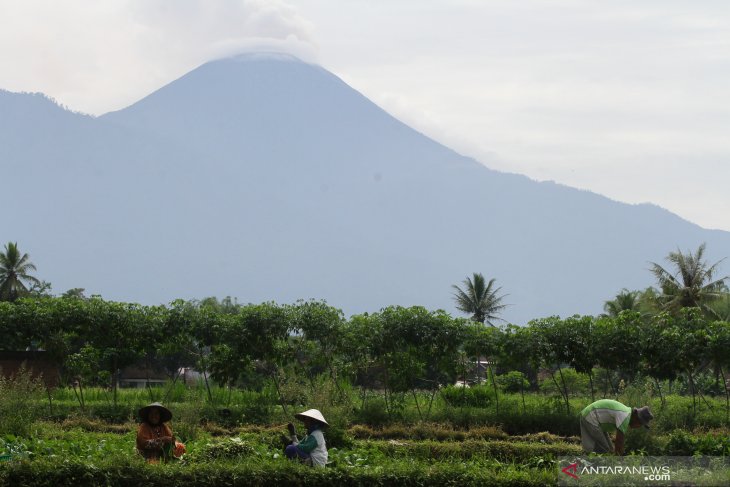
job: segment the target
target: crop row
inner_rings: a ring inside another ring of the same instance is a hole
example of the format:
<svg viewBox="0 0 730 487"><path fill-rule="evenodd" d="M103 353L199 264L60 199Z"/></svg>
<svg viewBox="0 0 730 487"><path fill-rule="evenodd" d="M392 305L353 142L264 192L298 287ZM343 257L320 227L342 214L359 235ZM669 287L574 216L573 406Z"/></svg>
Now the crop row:
<svg viewBox="0 0 730 487"><path fill-rule="evenodd" d="M300 466L285 460L261 460L238 462L210 462L193 465L148 466L137 460L121 461L104 461L95 463L55 459L32 462L13 462L0 467L0 486L75 487L104 485L127 486L149 485L178 487L182 485L221 486L249 485L257 486L304 485L333 486L367 486L390 485L419 486L431 485L476 486L492 485L513 486L540 486L555 483L556 474L552 470L524 469L513 466L488 466L477 464L453 463L428 464L409 462L388 462L381 466L357 468L346 466L317 469Z"/></svg>

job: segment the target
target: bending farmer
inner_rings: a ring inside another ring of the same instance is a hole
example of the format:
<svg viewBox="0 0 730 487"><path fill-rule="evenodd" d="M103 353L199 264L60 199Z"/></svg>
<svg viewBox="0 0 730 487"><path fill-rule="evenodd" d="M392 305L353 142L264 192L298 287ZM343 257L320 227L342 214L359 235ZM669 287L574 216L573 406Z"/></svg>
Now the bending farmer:
<svg viewBox="0 0 730 487"><path fill-rule="evenodd" d="M316 409L311 409L295 415L295 417L303 422L307 430L307 434L302 441L298 440L294 426L291 422L287 425L290 435L291 444L287 445L284 451L288 459L298 459L302 462L311 465L325 467L328 459L328 454L324 437L322 430L329 426L320 411Z"/></svg>
<svg viewBox="0 0 730 487"><path fill-rule="evenodd" d="M603 399L590 404L581 411L580 416L581 439L583 450L587 453L609 453L613 452L617 455L623 455L625 435L629 428L638 428L642 426L649 428L648 423L654 418L648 407L634 408L628 407L617 401L608 399ZM615 447L608 434L616 430Z"/></svg>

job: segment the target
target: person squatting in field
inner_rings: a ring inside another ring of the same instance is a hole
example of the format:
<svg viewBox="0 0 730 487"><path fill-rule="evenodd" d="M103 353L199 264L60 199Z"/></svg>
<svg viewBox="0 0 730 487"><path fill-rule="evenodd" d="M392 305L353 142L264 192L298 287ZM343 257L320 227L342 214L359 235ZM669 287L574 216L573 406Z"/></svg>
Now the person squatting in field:
<svg viewBox="0 0 730 487"><path fill-rule="evenodd" d="M140 409L138 413L142 421L139 427L136 440L136 446L138 451L148 463L159 463L161 458L165 463L172 458L179 458L185 451L185 445L175 440L171 427L168 423L172 418L172 412L160 403L155 402Z"/></svg>
<svg viewBox="0 0 730 487"><path fill-rule="evenodd" d="M304 423L307 433L305 437L300 441L298 440L295 428L292 423L288 423L289 439L290 443L285 447L284 452L287 458L291 460L297 459L303 463L313 466L322 467L326 466L328 459L328 453L324 436L322 430L329 426L320 411L316 409L311 409L304 412L296 414L295 417Z"/></svg>
<svg viewBox="0 0 730 487"><path fill-rule="evenodd" d="M625 436L629 428L638 428L642 426L648 429L653 416L648 407L634 408L629 407L617 401L608 399L603 399L594 402L583 409L580 414L581 441L583 449L586 453L609 453L613 452L617 455L623 455ZM616 431L616 440L614 445L608 433Z"/></svg>

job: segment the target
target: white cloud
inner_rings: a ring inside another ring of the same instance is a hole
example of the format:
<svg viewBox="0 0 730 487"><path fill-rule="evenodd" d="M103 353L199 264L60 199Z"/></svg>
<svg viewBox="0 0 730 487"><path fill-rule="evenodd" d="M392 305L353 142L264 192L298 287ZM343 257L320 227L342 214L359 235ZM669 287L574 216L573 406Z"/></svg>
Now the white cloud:
<svg viewBox="0 0 730 487"><path fill-rule="evenodd" d="M96 2L89 0L25 0L21 2L7 0L0 3L0 88L16 91L40 91L50 95L73 109L96 114L126 106L164 84L209 60L252 50L283 51L311 61L317 57L312 24L303 19L294 8L279 0L107 0Z"/></svg>

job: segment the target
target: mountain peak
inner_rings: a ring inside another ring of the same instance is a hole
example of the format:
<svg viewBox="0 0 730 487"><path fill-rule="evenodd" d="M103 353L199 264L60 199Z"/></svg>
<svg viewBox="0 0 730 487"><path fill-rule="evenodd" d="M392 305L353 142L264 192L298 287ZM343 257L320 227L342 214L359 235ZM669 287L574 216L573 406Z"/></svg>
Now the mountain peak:
<svg viewBox="0 0 730 487"><path fill-rule="evenodd" d="M322 147L333 145L343 150L384 146L387 140L400 140L398 152L408 153L435 150L450 159L459 158L455 153L412 129L391 116L329 71L317 65L307 63L292 55L274 52L258 52L244 54L207 63L165 86L129 107L102 116L107 122L152 132L203 152L222 145L245 146L249 152L264 153L278 150L283 141L303 154L317 152ZM409 157L398 164L409 165L415 161Z"/></svg>
<svg viewBox="0 0 730 487"><path fill-rule="evenodd" d="M7 181L31 181L39 198L28 198L27 185L11 184L0 194L0 204L11 209L23 201L23 211L11 211L2 219L5 234L32 247L44 278L60 289L82 286L109 299L155 303L181 298L233 295L246 302L324 299L348 313L371 311L394 304L454 310L450 286L477 271L496 280L513 302L503 317L518 324L540 316L600 312L601 305L621 288L641 289L653 284L645 263L659 261L674 248L695 248L705 240L711 253L730 248L730 233L705 231L655 207L628 205L557 184L534 182L523 176L498 173L460 155L402 124L327 70L282 53L251 53L204 64L123 110L95 118L64 112L39 98L2 96L18 106L0 115L0 161L8 161Z"/></svg>
<svg viewBox="0 0 730 487"><path fill-rule="evenodd" d="M266 60L267 61L271 60L285 62L296 62L306 64L302 59L292 54L283 52L271 51L259 51L257 52L251 52L243 53L228 57L218 59L218 60L212 62L223 62L227 61L236 62L246 62Z"/></svg>

